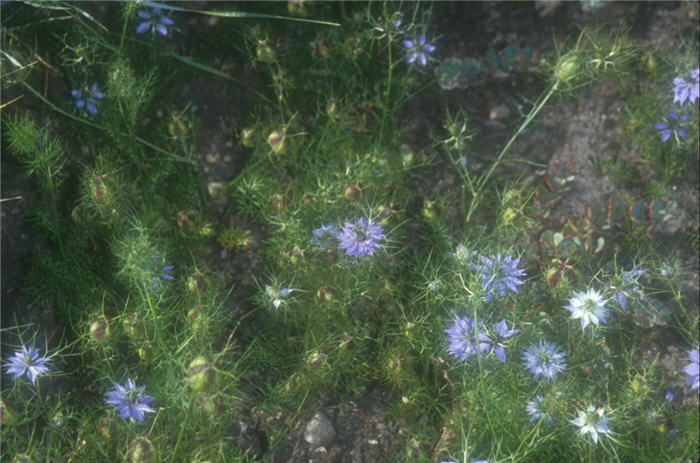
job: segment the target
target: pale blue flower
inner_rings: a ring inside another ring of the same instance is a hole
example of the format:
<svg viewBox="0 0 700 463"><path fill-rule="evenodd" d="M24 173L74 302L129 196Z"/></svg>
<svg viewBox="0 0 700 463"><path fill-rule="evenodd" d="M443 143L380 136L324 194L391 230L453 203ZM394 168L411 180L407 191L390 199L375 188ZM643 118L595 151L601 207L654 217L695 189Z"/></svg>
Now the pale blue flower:
<svg viewBox="0 0 700 463"><path fill-rule="evenodd" d="M538 394L535 399L526 403L526 410L530 418L529 422L534 422L544 418L548 423L552 423L553 421L551 417L544 408L544 400L542 396Z"/></svg>
<svg viewBox="0 0 700 463"><path fill-rule="evenodd" d="M507 291L518 293L518 286L524 284L521 279L525 274L524 270L518 268L519 258L515 259L511 256L505 256L503 259L500 253L493 257L480 256L480 264L476 265L470 265L471 269L477 272L482 281L482 290L485 302L490 302L493 298L494 294L500 297L504 296Z"/></svg>
<svg viewBox="0 0 700 463"><path fill-rule="evenodd" d="M691 105L695 103L699 96L700 90L700 68L695 68L687 73L691 77L691 81L687 81L683 78L679 76L672 81L674 86L673 91L674 96L673 103L678 103L682 106L686 100L691 102Z"/></svg>
<svg viewBox="0 0 700 463"><path fill-rule="evenodd" d="M606 434L611 435L612 433L609 428L609 421L604 412L604 408L599 408L597 409L590 403L585 411L579 411L576 419L568 421L580 428L579 431L581 435L590 434L594 444L597 444L600 434Z"/></svg>
<svg viewBox="0 0 700 463"><path fill-rule="evenodd" d="M504 341L508 338L521 331L517 329L507 330L506 319L502 319L494 328L494 334L490 336L479 332L479 339L480 349L482 352L489 351L493 351L498 359L505 363L506 357L504 346L505 346Z"/></svg>
<svg viewBox="0 0 700 463"><path fill-rule="evenodd" d="M535 379L543 378L551 381L559 373L566 370L565 354L557 348L555 344L540 340L538 345L532 345L523 353L523 361L525 366Z"/></svg>
<svg viewBox="0 0 700 463"><path fill-rule="evenodd" d="M689 376L685 383L691 387L691 390L695 390L700 388L700 371L699 354L697 349L694 349L688 352L688 356L691 362L682 369L684 373Z"/></svg>
<svg viewBox="0 0 700 463"><path fill-rule="evenodd" d="M158 7L154 7L150 13L143 10L138 10L137 13L138 17L143 20L136 28L136 33L141 34L146 32L152 28L156 32L162 36L166 36L168 32L168 27L175 25L171 18L162 14L162 10Z"/></svg>
<svg viewBox="0 0 700 463"><path fill-rule="evenodd" d="M338 248L345 251L346 255L354 257L359 257L372 255L377 247L379 247L379 243L384 237L382 226L366 219L362 217L353 222L345 222L342 230L337 236L339 241Z"/></svg>
<svg viewBox="0 0 700 463"><path fill-rule="evenodd" d="M320 225L322 226L312 231L313 236L310 243L318 247L322 250L325 250L336 247L339 232L337 227L334 225Z"/></svg>
<svg viewBox="0 0 700 463"><path fill-rule="evenodd" d="M21 346L21 350L16 351L12 357L7 362L5 366L7 373L12 375L14 379L26 374L30 381L34 384L38 375L48 372L49 368L45 365L49 362L48 358L39 357L39 353L37 349L28 350L25 346Z"/></svg>
<svg viewBox="0 0 700 463"><path fill-rule="evenodd" d="M454 324L445 330L448 335L449 347L446 351L460 361L465 362L477 353L477 340L473 318L467 316L463 318L456 317Z"/></svg>
<svg viewBox="0 0 700 463"><path fill-rule="evenodd" d="M571 312L571 319L580 319L582 331L590 322L597 326L601 323L605 323L609 313L605 305L606 301L600 293L591 288L586 292L574 292L574 296L569 300L569 304L563 308Z"/></svg>

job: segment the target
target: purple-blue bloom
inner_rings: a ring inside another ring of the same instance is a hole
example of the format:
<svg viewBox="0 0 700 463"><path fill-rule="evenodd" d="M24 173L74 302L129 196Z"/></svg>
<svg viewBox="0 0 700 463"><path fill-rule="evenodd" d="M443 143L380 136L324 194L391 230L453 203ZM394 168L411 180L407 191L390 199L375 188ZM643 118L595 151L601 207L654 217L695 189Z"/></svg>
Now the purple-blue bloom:
<svg viewBox="0 0 700 463"><path fill-rule="evenodd" d="M628 301L627 297L628 295L628 291L633 291L638 283L637 278L647 272L647 269L635 268L627 272L623 272L621 276L623 283L623 287L617 291L613 296L623 310L625 310Z"/></svg>
<svg viewBox="0 0 700 463"><path fill-rule="evenodd" d="M530 422L538 421L543 418L549 423L553 423L552 417L544 409L544 400L542 396L538 394L535 399L526 403L526 408L527 412L530 417L529 423Z"/></svg>
<svg viewBox="0 0 700 463"><path fill-rule="evenodd" d="M430 44L426 43L426 37L424 33L419 37L417 43L409 40L403 40L403 46L409 51L409 56L407 59L407 64L412 64L417 59L421 66L427 66L427 58L426 53L432 53L437 48Z"/></svg>
<svg viewBox="0 0 700 463"><path fill-rule="evenodd" d="M358 257L372 255L375 249L379 246L379 242L384 238L383 230L381 226L361 217L355 223L349 222L345 222L341 232L337 235L339 241L338 248L344 250L347 256Z"/></svg>
<svg viewBox="0 0 700 463"><path fill-rule="evenodd" d="M540 340L538 345L532 345L523 353L523 361L525 366L535 379L543 378L552 381L556 375L566 369L565 354L557 348L555 344Z"/></svg>
<svg viewBox="0 0 700 463"><path fill-rule="evenodd" d="M669 111L669 118L664 122L658 123L653 126L655 130L661 131L661 138L663 144L671 137L672 133L677 139L679 135L684 138L688 138L688 132L684 127L689 115L687 114L682 114L678 118L675 111L672 107Z"/></svg>
<svg viewBox="0 0 700 463"><path fill-rule="evenodd" d="M311 244L317 246L322 250L326 250L335 247L338 237L339 232L337 227L334 225L320 225L322 226L312 231L313 237L311 240Z"/></svg>
<svg viewBox="0 0 700 463"><path fill-rule="evenodd" d="M152 28L156 32L163 36L166 36L168 32L167 28L174 25L174 23L171 18L162 14L161 8L157 7L153 7L151 14L143 10L138 10L137 13L138 17L144 20L137 26L136 31L137 34L141 34L146 32Z"/></svg>
<svg viewBox="0 0 700 463"><path fill-rule="evenodd" d="M480 256L481 263L477 265L470 265L471 269L475 271L481 276L482 284L482 290L485 295L484 300L489 303L493 298L494 293L499 296L503 296L507 290L515 293L519 292L517 286L522 285L523 281L519 278L525 275L524 270L517 268L520 259L514 259L510 255L502 259L500 251L497 256L489 258L485 256Z"/></svg>
<svg viewBox="0 0 700 463"><path fill-rule="evenodd" d="M25 346L21 346L21 350L16 351L14 355L10 358L5 366L7 373L12 375L15 379L25 374L33 384L38 375L45 373L49 370L46 364L50 360L47 358L40 357L37 349L28 350Z"/></svg>
<svg viewBox="0 0 700 463"><path fill-rule="evenodd" d="M685 383L685 384L690 385L692 391L700 388L700 373L699 354L697 349L694 349L688 352L690 363L683 368L684 373L689 376Z"/></svg>
<svg viewBox="0 0 700 463"><path fill-rule="evenodd" d="M464 362L468 361L472 356L476 355L476 351L477 340L474 320L467 316L463 318L456 317L454 324L445 330L448 335L449 346L447 351L458 360ZM480 348L485 346L480 346Z"/></svg>
<svg viewBox="0 0 700 463"><path fill-rule="evenodd" d="M103 99L105 95L99 91L97 82L94 82L87 91L80 90L76 89L71 91L72 98L75 98L75 106L80 109L86 108L89 114L94 115L97 113L97 100Z"/></svg>
<svg viewBox="0 0 700 463"><path fill-rule="evenodd" d="M162 273L157 277L152 277L151 288L155 292L158 284L159 278L168 281L175 279L168 273L174 269L174 266L170 265L163 266L160 271Z"/></svg>
<svg viewBox="0 0 700 463"><path fill-rule="evenodd" d="M493 336L489 336L485 334L479 333L479 343L481 352L488 351L493 351L500 361L505 362L506 358L504 346L504 340L521 331L517 329L509 330L507 329L506 320L502 319L495 327Z"/></svg>
<svg viewBox="0 0 700 463"><path fill-rule="evenodd" d="M122 418L125 419L131 418L137 421L143 421L144 417L144 413L151 413L156 412L149 405L156 399L144 393L145 386L140 387L136 387L132 380L128 378L125 388L118 383L114 383L115 389L106 393L107 398L106 403L116 406Z"/></svg>
<svg viewBox="0 0 700 463"><path fill-rule="evenodd" d="M667 388L665 391L665 399L668 403L672 403L675 397L675 392L673 388Z"/></svg>
<svg viewBox="0 0 700 463"><path fill-rule="evenodd" d="M696 68L689 71L688 74L691 78L689 82L680 76L676 77L673 81L674 88L673 89L674 98L673 103L678 102L681 106L687 100L694 104L699 97L700 89L700 68Z"/></svg>

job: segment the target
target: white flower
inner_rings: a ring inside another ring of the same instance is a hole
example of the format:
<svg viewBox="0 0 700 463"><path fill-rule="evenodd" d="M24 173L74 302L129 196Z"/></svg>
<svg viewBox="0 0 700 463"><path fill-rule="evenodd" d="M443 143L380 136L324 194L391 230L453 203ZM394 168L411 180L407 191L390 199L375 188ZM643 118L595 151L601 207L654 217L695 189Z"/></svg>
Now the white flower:
<svg viewBox="0 0 700 463"><path fill-rule="evenodd" d="M283 299L286 299L295 289L289 288L285 288L279 289L275 286L266 285L265 290L273 305L275 309L278 309L283 302Z"/></svg>
<svg viewBox="0 0 700 463"><path fill-rule="evenodd" d="M606 301L600 293L593 289L589 289L586 293L580 292L581 293L574 292L574 296L569 301L569 305L563 307L571 312L571 318L576 319L580 319L582 331L590 322L597 326L600 323L605 323L605 319L609 315L608 310L605 306Z"/></svg>
<svg viewBox="0 0 700 463"><path fill-rule="evenodd" d="M594 444L597 444L599 434L612 434L608 425L608 419L604 414L604 408L597 409L591 404L589 404L586 411L579 411L576 419L568 421L580 428L579 432L582 434L591 434Z"/></svg>

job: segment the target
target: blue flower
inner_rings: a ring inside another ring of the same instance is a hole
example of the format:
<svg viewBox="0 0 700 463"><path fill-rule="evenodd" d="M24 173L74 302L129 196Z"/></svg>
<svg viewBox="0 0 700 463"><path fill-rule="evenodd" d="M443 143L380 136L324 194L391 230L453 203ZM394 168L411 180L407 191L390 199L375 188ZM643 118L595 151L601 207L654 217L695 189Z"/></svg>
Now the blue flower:
<svg viewBox="0 0 700 463"><path fill-rule="evenodd" d="M687 100L694 104L699 97L700 89L700 68L696 68L689 71L688 74L692 80L688 82L680 76L676 77L673 81L674 88L673 89L674 98L673 103L678 102L681 106Z"/></svg>
<svg viewBox="0 0 700 463"><path fill-rule="evenodd" d="M479 343L481 352L488 351L493 351L499 360L505 363L506 359L504 346L503 342L508 338L521 331L517 329L509 330L507 329L506 320L502 319L495 327L493 336L489 336L485 334L479 333Z"/></svg>
<svg viewBox="0 0 700 463"><path fill-rule="evenodd" d="M667 403L672 403L675 397L675 392L673 388L666 388L665 390L665 394L664 396Z"/></svg>
<svg viewBox="0 0 700 463"><path fill-rule="evenodd" d="M635 268L630 271L622 273L623 286L613 295L613 297L624 311L628 301L628 296L631 292L632 294L642 292L637 289L638 282L637 278L647 272L647 269Z"/></svg>
<svg viewBox="0 0 700 463"><path fill-rule="evenodd" d="M590 403L586 411L579 411L576 419L568 421L580 428L580 434L590 434L595 445L597 443L600 434L612 434L609 428L609 420L604 414L604 408L597 409Z"/></svg>
<svg viewBox="0 0 700 463"><path fill-rule="evenodd" d="M160 278L161 279L166 281L170 281L175 279L168 273L174 269L174 266L170 265L163 266L160 271L162 273L157 277L153 277L151 281L151 289L155 292Z"/></svg>
<svg viewBox="0 0 700 463"><path fill-rule="evenodd" d="M675 111L672 107L669 111L669 118L664 122L658 123L654 125L654 129L661 131L661 139L663 144L670 138L672 133L677 140L679 135L684 138L688 138L688 133L684 126L689 117L688 114L682 114L678 118Z"/></svg>
<svg viewBox="0 0 700 463"><path fill-rule="evenodd" d="M417 43L409 40L403 40L403 46L409 51L409 56L406 60L407 64L412 64L417 59L421 66L425 67L427 64L427 58L426 53L432 53L437 48L430 44L426 43L426 37L423 33L418 39Z"/></svg>
<svg viewBox="0 0 700 463"><path fill-rule="evenodd" d="M163 36L166 36L168 32L167 28L174 25L174 23L171 18L163 15L160 7L154 7L151 13L141 10L137 11L138 17L144 20L137 26L136 31L137 34L141 34L146 32L152 28L156 32Z"/></svg>
<svg viewBox="0 0 700 463"><path fill-rule="evenodd" d="M526 403L526 408L527 412L530 417L530 422L538 421L544 418L548 423L552 423L553 421L550 415L544 409L544 400L542 396L538 394L535 399Z"/></svg>
<svg viewBox="0 0 700 463"><path fill-rule="evenodd" d="M75 106L80 109L86 108L89 114L94 115L97 113L97 100L103 99L105 95L99 91L97 81L91 85L89 89L85 91L76 89L71 91L72 98L75 98Z"/></svg>
<svg viewBox="0 0 700 463"><path fill-rule="evenodd" d="M149 405L156 399L144 393L145 387L136 387L133 381L129 377L125 387L115 382L115 389L106 393L107 398L106 403L111 405L115 405L120 414L123 419L131 418L137 421L143 421L144 417L144 413L151 413L156 412Z"/></svg>
<svg viewBox="0 0 700 463"><path fill-rule="evenodd" d="M15 379L25 374L33 384L38 375L48 372L49 368L45 365L50 360L47 358L40 357L37 349L28 350L25 346L21 346L21 350L16 351L14 355L10 358L5 366L7 373L12 375Z"/></svg>
<svg viewBox="0 0 700 463"><path fill-rule="evenodd" d="M476 349L477 341L476 343L475 325L473 319L469 316L462 318L456 317L454 324L445 330L449 337L449 347L446 351L460 361L465 362L477 353Z"/></svg>
<svg viewBox="0 0 700 463"><path fill-rule="evenodd" d="M339 241L338 248L344 250L347 256L358 257L372 255L375 249L379 246L379 242L384 238L383 230L381 226L370 221L364 218L359 218L355 223L345 222L342 230L337 236Z"/></svg>
<svg viewBox="0 0 700 463"><path fill-rule="evenodd" d="M475 271L481 276L482 284L482 290L485 295L484 300L489 303L493 298L494 293L500 297L505 295L506 289L516 294L518 290L517 286L524 284L520 278L525 274L524 270L517 268L520 259L514 259L510 255L502 259L500 251L497 256L489 258L485 256L480 256L481 263L477 265L470 265L471 269Z"/></svg>
<svg viewBox="0 0 700 463"><path fill-rule="evenodd" d="M689 376L685 383L685 384L690 385L692 391L700 388L700 373L699 354L697 349L694 349L687 353L691 362L684 367L683 370L684 373Z"/></svg>
<svg viewBox="0 0 700 463"><path fill-rule="evenodd" d="M600 323L604 323L609 314L607 307L605 305L606 302L601 294L593 289L589 289L586 293L580 292L574 292L574 296L569 300L569 304L563 308L571 312L571 318L576 319L580 319L582 331L590 322L597 326Z"/></svg>
<svg viewBox="0 0 700 463"><path fill-rule="evenodd" d="M565 358L564 352L558 350L555 344L540 340L538 345L533 345L526 349L523 355L524 366L528 369L535 379L543 378L552 381L556 375L566 369Z"/></svg>
<svg viewBox="0 0 700 463"><path fill-rule="evenodd" d="M312 231L313 236L311 240L311 244L317 246L322 250L326 250L335 247L338 237L339 232L337 227L334 225L320 225L322 226Z"/></svg>

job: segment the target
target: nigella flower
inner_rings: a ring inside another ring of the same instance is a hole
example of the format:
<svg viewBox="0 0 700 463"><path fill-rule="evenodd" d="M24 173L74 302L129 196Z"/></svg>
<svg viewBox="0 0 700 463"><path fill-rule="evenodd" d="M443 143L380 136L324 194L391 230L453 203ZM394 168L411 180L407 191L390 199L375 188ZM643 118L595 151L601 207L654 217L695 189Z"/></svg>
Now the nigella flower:
<svg viewBox="0 0 700 463"><path fill-rule="evenodd" d="M170 265L165 265L167 266L162 267L160 271L162 273L158 276L152 278L151 283L151 288L155 293L159 280L160 279L170 281L174 278L168 273L174 269L174 266Z"/></svg>
<svg viewBox="0 0 700 463"><path fill-rule="evenodd" d="M520 259L513 259L511 255L503 258L499 252L497 256L489 258L485 256L480 256L481 263L477 265L470 265L471 269L475 271L481 276L482 284L482 290L485 295L484 300L489 303L493 298L494 293L499 296L503 296L507 290L515 293L519 292L517 286L524 284L520 278L525 274L524 270L517 268Z"/></svg>
<svg viewBox="0 0 700 463"><path fill-rule="evenodd" d="M273 305L275 309L278 309L283 302L295 289L289 288L285 288L279 289L275 286L266 285L265 290Z"/></svg>
<svg viewBox="0 0 700 463"><path fill-rule="evenodd" d="M683 368L684 373L689 376L685 383L685 384L690 385L692 391L700 388L700 374L699 355L697 349L694 349L688 352L690 363Z"/></svg>
<svg viewBox="0 0 700 463"><path fill-rule="evenodd" d="M506 359L504 345L504 341L520 331L519 329L507 330L506 319L502 319L495 327L493 336L489 336L485 334L479 333L479 345L481 351L493 351L499 360L505 363Z"/></svg>
<svg viewBox="0 0 700 463"><path fill-rule="evenodd" d="M337 227L334 225L320 225L322 226L312 231L313 237L311 240L311 244L317 246L322 250L326 250L336 246L336 244L339 232Z"/></svg>
<svg viewBox="0 0 700 463"><path fill-rule="evenodd" d="M635 268L632 270L627 272L623 272L622 275L623 287L616 292L613 297L618 303L624 311L626 309L628 292L630 290L634 290L637 284L637 278L643 274L647 272L647 269Z"/></svg>
<svg viewBox="0 0 700 463"><path fill-rule="evenodd" d="M544 400L542 396L538 394L535 399L526 403L526 410L530 418L529 422L539 421L539 420L544 418L548 423L552 423L553 421L551 417L544 408Z"/></svg>
<svg viewBox="0 0 700 463"><path fill-rule="evenodd" d="M672 403L675 397L675 392L673 388L666 388L665 391L664 397L667 403Z"/></svg>
<svg viewBox="0 0 700 463"><path fill-rule="evenodd" d="M94 115L97 113L97 100L103 99L105 95L99 91L97 81L91 85L89 89L85 91L77 89L71 91L72 98L75 98L75 106L80 109L86 108L89 114Z"/></svg>
<svg viewBox="0 0 700 463"><path fill-rule="evenodd" d="M687 114L682 114L678 118L675 111L672 107L669 111L669 118L664 122L658 123L654 125L654 129L661 131L661 140L663 144L671 137L672 133L677 140L679 135L684 138L688 138L688 132L684 127L689 115Z"/></svg>
<svg viewBox="0 0 700 463"><path fill-rule="evenodd" d="M683 78L679 76L672 81L674 86L673 90L674 98L673 103L678 102L681 106L687 100L694 104L699 97L700 89L700 68L696 68L689 71L688 74L691 78L691 82L688 82Z"/></svg>
<svg viewBox="0 0 700 463"><path fill-rule="evenodd" d="M448 340L450 344L446 351L460 361L465 362L477 353L477 340L474 320L469 316L462 318L456 317L454 324L444 331L450 336Z"/></svg>
<svg viewBox="0 0 700 463"><path fill-rule="evenodd" d="M580 292L574 292L574 296L569 301L569 305L563 307L571 312L571 318L576 319L580 319L582 331L590 322L597 326L600 323L604 323L609 314L603 296L594 289L589 289L586 293Z"/></svg>
<svg viewBox="0 0 700 463"><path fill-rule="evenodd" d="M45 373L49 370L46 364L50 360L47 358L39 357L39 353L37 349L28 350L25 346L21 346L21 350L16 351L14 355L10 358L5 366L6 372L16 378L26 374L30 381L34 384L38 375Z"/></svg>
<svg viewBox="0 0 700 463"><path fill-rule="evenodd" d="M338 248L343 249L348 256L358 257L372 255L375 249L379 246L379 242L384 238L383 230L381 225L375 224L373 222L361 217L355 223L345 222L342 230L337 236L339 241Z"/></svg>
<svg viewBox="0 0 700 463"><path fill-rule="evenodd" d="M612 434L609 428L608 418L604 414L604 408L597 409L591 404L589 404L586 411L579 411L576 419L568 421L580 428L580 434L590 434L595 445L597 443L600 434Z"/></svg>
<svg viewBox="0 0 700 463"><path fill-rule="evenodd" d="M168 32L167 28L174 25L174 23L171 18L163 15L160 7L154 7L151 13L142 10L138 10L137 13L138 17L144 20L137 26L136 31L137 34L145 33L152 28L156 32L163 36L166 36Z"/></svg>
<svg viewBox="0 0 700 463"><path fill-rule="evenodd" d="M106 403L116 406L120 414L123 419L131 418L137 421L143 421L144 417L144 413L149 413L156 412L149 405L156 399L144 393L145 386L140 387L136 387L133 381L129 378L125 387L115 382L115 389L106 393L107 398Z"/></svg>
<svg viewBox="0 0 700 463"><path fill-rule="evenodd" d="M432 53L437 48L430 44L426 43L426 37L424 33L419 37L417 43L409 40L403 40L403 46L409 51L409 56L406 60L407 64L411 64L417 59L421 66L427 66L427 58L426 53Z"/></svg>
<svg viewBox="0 0 700 463"><path fill-rule="evenodd" d="M555 344L540 340L538 345L532 345L524 352L523 357L524 365L529 371L535 379L543 378L551 381L559 373L566 369L565 358L565 354L557 348Z"/></svg>

